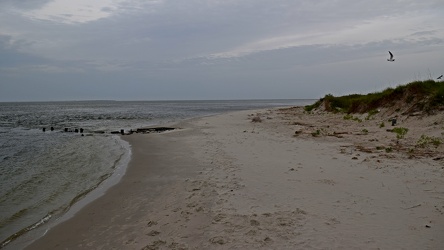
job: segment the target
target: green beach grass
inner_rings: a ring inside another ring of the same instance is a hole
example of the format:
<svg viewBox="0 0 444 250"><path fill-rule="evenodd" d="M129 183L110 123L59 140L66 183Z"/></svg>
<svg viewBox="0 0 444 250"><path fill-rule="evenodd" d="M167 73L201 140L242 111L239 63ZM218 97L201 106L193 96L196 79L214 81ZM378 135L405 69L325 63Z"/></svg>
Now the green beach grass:
<svg viewBox="0 0 444 250"><path fill-rule="evenodd" d="M395 88L388 88L382 91L363 95L364 94L355 94L336 97L330 94L328 94L313 104L305 106L305 111L311 111L318 108L322 105L324 105L327 111L336 112L343 112L348 114L353 113L368 113L372 114L377 112L376 110L381 107L391 107L395 102L400 101L410 105L414 111L421 111L430 112L441 106L444 106L444 82L439 82L432 80L426 80L424 81L415 81L404 85L400 85Z"/></svg>

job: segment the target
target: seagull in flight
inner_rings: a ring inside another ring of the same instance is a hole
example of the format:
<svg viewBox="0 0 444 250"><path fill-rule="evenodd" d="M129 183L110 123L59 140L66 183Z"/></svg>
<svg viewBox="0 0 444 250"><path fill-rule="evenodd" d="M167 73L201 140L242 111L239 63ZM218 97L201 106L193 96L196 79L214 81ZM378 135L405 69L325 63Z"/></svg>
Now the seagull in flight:
<svg viewBox="0 0 444 250"><path fill-rule="evenodd" d="M388 52L390 55L390 59L387 59L387 61L392 62L396 61L395 60L393 57L393 56L392 52L388 51Z"/></svg>
<svg viewBox="0 0 444 250"><path fill-rule="evenodd" d="M437 78L438 80L442 79L443 75L441 75Z"/></svg>

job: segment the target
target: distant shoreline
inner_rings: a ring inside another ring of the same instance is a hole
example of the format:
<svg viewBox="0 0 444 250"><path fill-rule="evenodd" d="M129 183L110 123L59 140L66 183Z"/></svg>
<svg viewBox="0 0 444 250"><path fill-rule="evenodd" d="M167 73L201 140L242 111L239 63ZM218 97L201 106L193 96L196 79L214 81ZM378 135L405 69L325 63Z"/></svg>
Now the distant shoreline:
<svg viewBox="0 0 444 250"><path fill-rule="evenodd" d="M17 103L59 103L76 102L80 103L91 102L95 102L99 103L104 102L217 102L234 101L232 102L243 101L286 101L292 100L299 101L316 101L317 99L308 98L296 99L289 98L279 99L273 99L275 98L267 99L258 99L252 98L254 99L180 99L176 100L172 99L171 100L167 99L163 100L57 100L53 101L43 100L26 101L28 100L14 101L0 101L0 104Z"/></svg>

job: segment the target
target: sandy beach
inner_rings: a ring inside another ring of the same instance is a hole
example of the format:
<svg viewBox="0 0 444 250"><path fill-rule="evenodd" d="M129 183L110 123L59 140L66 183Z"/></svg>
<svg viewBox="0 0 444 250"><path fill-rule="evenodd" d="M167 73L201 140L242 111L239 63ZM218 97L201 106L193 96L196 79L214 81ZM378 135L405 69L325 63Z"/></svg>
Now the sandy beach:
<svg viewBox="0 0 444 250"><path fill-rule="evenodd" d="M301 106L293 108L237 112L190 120L174 125L177 129L171 132L122 136L132 145L132 157L125 176L104 195L86 206L71 219L56 226L26 249L444 249L444 145L432 142L443 138L444 126L444 115L398 116L396 126L408 128L408 132L398 137L388 119L396 115L384 110L370 117L365 114L344 120L344 114L332 114L321 111L306 113Z"/></svg>

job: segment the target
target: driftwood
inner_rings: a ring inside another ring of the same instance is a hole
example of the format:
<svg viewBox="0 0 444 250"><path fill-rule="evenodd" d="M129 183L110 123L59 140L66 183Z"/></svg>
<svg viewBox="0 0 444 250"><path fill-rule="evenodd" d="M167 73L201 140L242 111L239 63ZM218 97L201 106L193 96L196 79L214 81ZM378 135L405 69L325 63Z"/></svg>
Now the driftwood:
<svg viewBox="0 0 444 250"><path fill-rule="evenodd" d="M419 207L422 205L420 204L416 205L410 207L404 208L402 208L406 210L411 209L418 207Z"/></svg>
<svg viewBox="0 0 444 250"><path fill-rule="evenodd" d="M345 134L349 134L349 132L333 132L333 135L338 135Z"/></svg>
<svg viewBox="0 0 444 250"><path fill-rule="evenodd" d="M153 127L151 128L138 128L136 131L136 133L152 133L154 132L159 133L167 131L173 130L176 128L166 127Z"/></svg>
<svg viewBox="0 0 444 250"><path fill-rule="evenodd" d="M342 135L347 134L351 134L348 132L333 132L333 134L328 134L328 136L331 136L339 138L344 138L344 136Z"/></svg>

